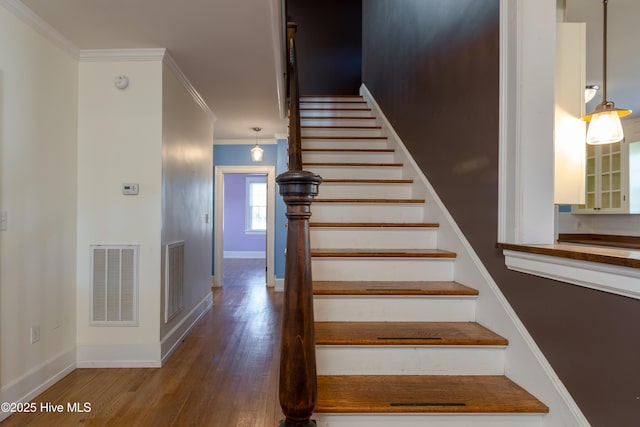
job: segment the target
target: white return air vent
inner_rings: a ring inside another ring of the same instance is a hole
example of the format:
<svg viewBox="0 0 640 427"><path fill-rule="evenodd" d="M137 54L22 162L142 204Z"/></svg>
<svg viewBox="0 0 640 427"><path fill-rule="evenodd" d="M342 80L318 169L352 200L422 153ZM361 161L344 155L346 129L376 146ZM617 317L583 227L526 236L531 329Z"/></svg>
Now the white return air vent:
<svg viewBox="0 0 640 427"><path fill-rule="evenodd" d="M137 326L138 316L138 245L91 245L91 311L90 325L95 326Z"/></svg>
<svg viewBox="0 0 640 427"><path fill-rule="evenodd" d="M172 319L183 307L184 277L184 255L185 241L179 241L167 245L166 249L165 268L165 323Z"/></svg>

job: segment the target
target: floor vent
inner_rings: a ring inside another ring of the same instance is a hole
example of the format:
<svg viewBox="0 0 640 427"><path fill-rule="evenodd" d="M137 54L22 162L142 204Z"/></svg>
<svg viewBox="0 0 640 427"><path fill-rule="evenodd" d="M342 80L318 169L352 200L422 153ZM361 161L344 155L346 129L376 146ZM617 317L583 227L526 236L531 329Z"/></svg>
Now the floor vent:
<svg viewBox="0 0 640 427"><path fill-rule="evenodd" d="M185 245L184 241L167 244L165 264L165 323L169 322L174 316L182 310L183 306L184 276L184 249Z"/></svg>
<svg viewBox="0 0 640 427"><path fill-rule="evenodd" d="M138 245L91 245L91 316L90 325L95 326L137 326L138 250Z"/></svg>

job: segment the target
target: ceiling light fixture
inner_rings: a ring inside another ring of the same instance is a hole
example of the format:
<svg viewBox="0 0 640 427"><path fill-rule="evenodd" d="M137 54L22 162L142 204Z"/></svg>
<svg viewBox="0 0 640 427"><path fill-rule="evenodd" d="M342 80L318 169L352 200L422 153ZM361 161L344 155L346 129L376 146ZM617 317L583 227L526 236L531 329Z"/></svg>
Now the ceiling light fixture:
<svg viewBox="0 0 640 427"><path fill-rule="evenodd" d="M588 128L586 142L589 144L607 144L621 141L624 137L624 135L620 118L630 114L632 110L616 108L612 101L607 101L606 95L607 65L607 8L608 0L603 0L603 89L603 99L593 112L583 117L583 120L590 122Z"/></svg>
<svg viewBox="0 0 640 427"><path fill-rule="evenodd" d="M599 85L587 85L585 88L585 103L587 103L591 101L595 96L600 87Z"/></svg>
<svg viewBox="0 0 640 427"><path fill-rule="evenodd" d="M263 158L264 150L259 146L258 141L258 134L262 129L259 127L254 127L253 129L256 133L256 141L255 145L251 150L251 158L253 162L261 162Z"/></svg>

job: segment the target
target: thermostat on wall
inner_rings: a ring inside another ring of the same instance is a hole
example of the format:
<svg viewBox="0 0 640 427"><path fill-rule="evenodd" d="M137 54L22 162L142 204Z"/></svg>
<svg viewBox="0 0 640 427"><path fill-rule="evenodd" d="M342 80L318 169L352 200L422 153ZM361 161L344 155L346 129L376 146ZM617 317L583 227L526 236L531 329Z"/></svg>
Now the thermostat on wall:
<svg viewBox="0 0 640 427"><path fill-rule="evenodd" d="M138 195L139 189L139 187L137 183L126 183L122 184L122 194L125 195Z"/></svg>

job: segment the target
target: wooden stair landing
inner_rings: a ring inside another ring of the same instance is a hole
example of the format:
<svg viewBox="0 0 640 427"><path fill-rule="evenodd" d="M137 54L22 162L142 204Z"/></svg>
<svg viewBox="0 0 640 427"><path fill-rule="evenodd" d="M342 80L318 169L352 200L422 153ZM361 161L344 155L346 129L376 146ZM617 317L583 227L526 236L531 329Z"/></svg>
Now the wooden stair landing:
<svg viewBox="0 0 640 427"><path fill-rule="evenodd" d="M519 386L503 376L452 376L369 375L365 376L318 376L318 399L315 411L319 413L547 413L549 408Z"/></svg>
<svg viewBox="0 0 640 427"><path fill-rule="evenodd" d="M444 295L467 296L476 296L480 293L477 290L453 281L341 281L313 281L313 288L314 295L423 295L440 296Z"/></svg>
<svg viewBox="0 0 640 427"><path fill-rule="evenodd" d="M475 322L315 322L316 345L373 345L377 346L386 345L408 345L412 346L421 345L443 346L447 345L478 346L505 346L509 344L507 340Z"/></svg>

